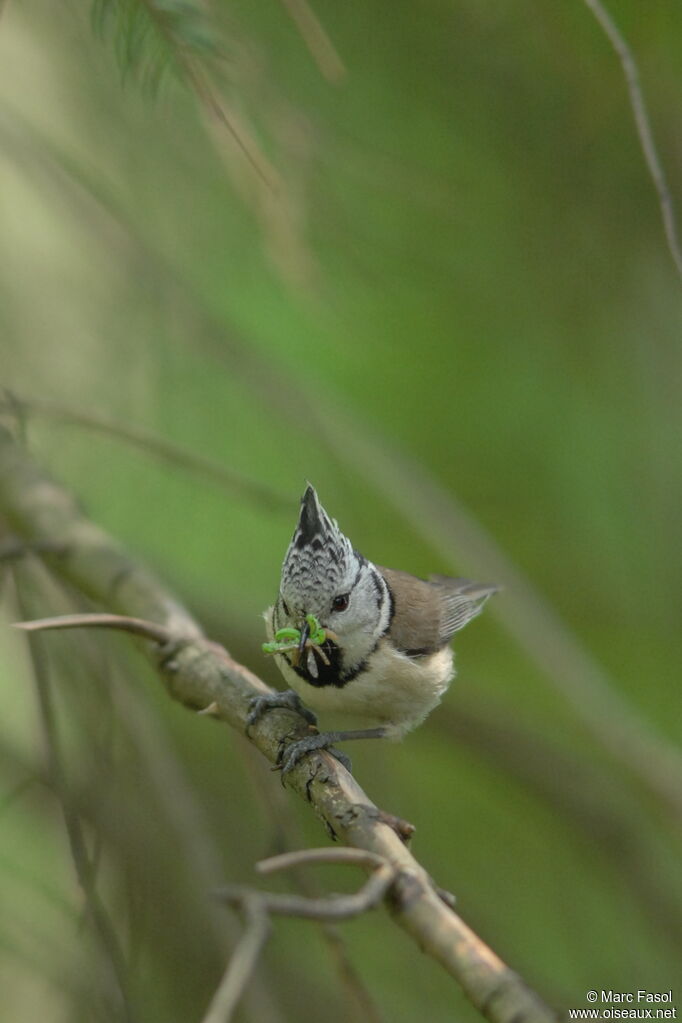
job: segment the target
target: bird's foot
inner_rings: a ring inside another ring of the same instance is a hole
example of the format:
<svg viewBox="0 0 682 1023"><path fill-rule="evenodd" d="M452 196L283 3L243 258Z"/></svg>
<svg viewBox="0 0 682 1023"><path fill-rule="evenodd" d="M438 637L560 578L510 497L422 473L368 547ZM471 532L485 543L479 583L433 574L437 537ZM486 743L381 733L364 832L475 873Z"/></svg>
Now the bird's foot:
<svg viewBox="0 0 682 1023"><path fill-rule="evenodd" d="M347 755L334 748L332 744L340 738L339 733L329 732L323 732L301 738L290 743L283 748L278 759L278 766L281 770L283 779L301 760L308 753L326 749L350 772L352 768L351 760Z"/></svg>
<svg viewBox="0 0 682 1023"><path fill-rule="evenodd" d="M352 769L350 759L344 754L333 748L332 743L358 739L385 738L388 730L384 725L374 728L317 733L297 740L284 747L278 759L278 763L281 767L283 777L298 763L303 756L310 752L323 749L331 752L350 773Z"/></svg>
<svg viewBox="0 0 682 1023"><path fill-rule="evenodd" d="M274 709L286 709L299 713L310 725L317 725L316 715L304 705L297 693L293 689L280 692L275 692L255 697L250 701L250 707L246 722L246 729L247 733L252 726L256 724L265 713Z"/></svg>

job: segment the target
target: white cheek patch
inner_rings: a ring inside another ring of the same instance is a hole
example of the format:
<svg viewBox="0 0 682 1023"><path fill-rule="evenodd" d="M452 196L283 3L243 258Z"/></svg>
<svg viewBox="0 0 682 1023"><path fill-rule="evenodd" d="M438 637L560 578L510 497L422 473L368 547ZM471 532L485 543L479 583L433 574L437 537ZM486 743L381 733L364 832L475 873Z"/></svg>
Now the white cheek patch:
<svg viewBox="0 0 682 1023"><path fill-rule="evenodd" d="M315 654L312 648L308 650L307 661L307 669L312 678L318 679L318 668L316 660Z"/></svg>

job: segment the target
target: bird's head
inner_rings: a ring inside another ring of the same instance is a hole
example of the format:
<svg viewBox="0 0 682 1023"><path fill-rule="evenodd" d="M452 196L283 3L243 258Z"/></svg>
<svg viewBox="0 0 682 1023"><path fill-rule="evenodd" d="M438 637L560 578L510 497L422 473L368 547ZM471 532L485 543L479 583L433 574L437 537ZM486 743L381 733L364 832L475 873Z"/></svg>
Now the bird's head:
<svg viewBox="0 0 682 1023"><path fill-rule="evenodd" d="M312 485L308 485L302 499L299 519L283 563L277 612L277 628L288 626L304 630L307 615L314 615L323 628L330 631L341 654L340 671L349 672L367 657L386 628L390 617L390 600L385 582L375 567L357 551L322 506Z"/></svg>

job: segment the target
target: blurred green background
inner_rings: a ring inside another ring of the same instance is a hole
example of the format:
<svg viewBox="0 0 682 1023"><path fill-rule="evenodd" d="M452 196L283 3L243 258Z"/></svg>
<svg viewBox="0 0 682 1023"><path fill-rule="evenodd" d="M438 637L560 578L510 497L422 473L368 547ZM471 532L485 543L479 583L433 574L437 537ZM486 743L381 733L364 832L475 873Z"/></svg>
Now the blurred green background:
<svg viewBox="0 0 682 1023"><path fill-rule="evenodd" d="M584 3L314 1L325 38L302 2L214 3L204 19L181 18L161 41L138 20L94 31L89 3L8 0L0 20L0 382L23 400L30 450L78 495L92 517L165 578L216 639L274 685L278 673L261 655L262 610L272 601L306 478L361 551L377 562L425 575L437 571L495 580L506 588L457 640L459 676L440 709L401 745L359 744L352 749L356 776L379 805L417 824L413 850L440 885L457 893L459 912L503 958L558 1008L584 1007L588 988L679 990L682 943L679 768L682 573L680 567L682 320L680 283L665 245L656 197L638 147L620 65ZM123 949L135 1019L163 1023L201 1019L239 932L239 921L209 899L221 880L255 883L252 864L268 853L327 842L320 823L281 786L243 739L172 704L126 637L60 635L43 642L69 792L97 865L97 885ZM6 1020L122 1020L107 962L86 918L62 820L49 780L32 668L21 636L0 628L0 986ZM378 911L343 927L344 953L310 923L280 920L238 1018L246 1020L472 1020L480 1018L449 978ZM634 49L674 200L681 206L682 10L677 4L612 0L611 11ZM4 576L2 622L83 606L31 562ZM234 485L116 437L115 425L154 436L221 465ZM321 890L352 889L358 878L340 870L315 873ZM209 87L248 151L248 159L206 97ZM164 50L179 66L150 88ZM340 955L359 976L349 984Z"/></svg>

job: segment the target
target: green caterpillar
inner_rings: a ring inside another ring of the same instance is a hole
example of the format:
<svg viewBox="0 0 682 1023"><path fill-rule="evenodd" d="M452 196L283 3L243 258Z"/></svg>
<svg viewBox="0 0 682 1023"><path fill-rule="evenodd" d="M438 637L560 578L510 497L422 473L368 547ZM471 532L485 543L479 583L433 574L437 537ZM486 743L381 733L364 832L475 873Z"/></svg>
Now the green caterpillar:
<svg viewBox="0 0 682 1023"><path fill-rule="evenodd" d="M273 642L262 643L263 652L267 654L275 654L297 649L301 639L301 630L291 627L287 627L277 631ZM308 640L311 645L319 646L323 644L327 638L327 633L321 626L316 616L310 614L305 617L310 630Z"/></svg>

